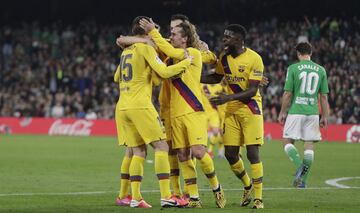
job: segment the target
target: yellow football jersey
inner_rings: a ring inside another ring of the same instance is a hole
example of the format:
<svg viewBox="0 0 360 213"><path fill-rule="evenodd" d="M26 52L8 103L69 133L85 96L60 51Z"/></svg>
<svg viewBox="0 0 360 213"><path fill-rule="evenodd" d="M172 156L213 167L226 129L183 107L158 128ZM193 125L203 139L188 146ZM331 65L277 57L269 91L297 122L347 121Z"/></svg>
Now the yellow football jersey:
<svg viewBox="0 0 360 213"><path fill-rule="evenodd" d="M163 81L162 79L162 84L160 90L159 96L160 112L160 117L163 119L169 119L170 117L170 96L171 98L170 89L170 83L171 83L169 79L164 79Z"/></svg>
<svg viewBox="0 0 360 213"><path fill-rule="evenodd" d="M167 78L179 74L188 68L191 63L189 59L185 59L177 64L167 67L158 56L154 48L146 44L140 43L136 43L124 49L121 55L120 64L114 76L115 81L119 82L120 92L118 110L131 109L137 109L152 108L153 106L151 99L152 97L152 70L156 72L161 78Z"/></svg>
<svg viewBox="0 0 360 213"><path fill-rule="evenodd" d="M158 30L154 29L149 33L149 34L153 40L154 40L157 47L168 56L172 58L178 59L182 59L185 57L185 53L183 49L178 49L174 51L175 48L169 43L169 40L162 37ZM209 51L200 51L202 58L202 63L210 64L214 64L217 62L217 58L215 54L213 52ZM171 53L171 56L167 54L167 53Z"/></svg>
<svg viewBox="0 0 360 213"><path fill-rule="evenodd" d="M223 53L220 56L216 69L216 73L224 75L228 85L228 93L232 94L241 92L249 88L249 82L254 81L261 81L263 75L264 67L261 56L254 51L247 47L245 52L235 58L234 59L231 55L227 55ZM258 90L255 96L251 98L251 100L245 102L235 101L228 102L226 111L230 113L234 113L238 110L242 108L247 107L255 114L261 114L262 108L262 101L261 96Z"/></svg>
<svg viewBox="0 0 360 213"><path fill-rule="evenodd" d="M209 106L213 109L216 110L218 109L218 106L214 105L211 105L209 101L208 100L213 97L217 96L221 94L225 94L226 93L224 88L220 83L218 84L202 84L202 89L203 93L206 98L209 105L205 102L204 105L206 105L205 107L205 111L210 111Z"/></svg>
<svg viewBox="0 0 360 213"><path fill-rule="evenodd" d="M200 80L202 68L202 59L200 51L192 47L186 49L191 57L192 56L193 60L192 64L188 68L181 76L182 77L171 80L170 92L171 96L170 101L170 111L171 117L175 117L198 111L204 111L201 88ZM161 51L165 53L170 59L169 63L176 62L184 58L184 49L175 48L163 38L159 32L154 28L149 34Z"/></svg>
<svg viewBox="0 0 360 213"><path fill-rule="evenodd" d="M225 90L223 86L219 83L220 84L202 84L203 90L207 97L210 98L217 96L221 94L225 94Z"/></svg>
<svg viewBox="0 0 360 213"><path fill-rule="evenodd" d="M118 65L116 71L114 75L114 82L119 83L120 77L120 65Z"/></svg>

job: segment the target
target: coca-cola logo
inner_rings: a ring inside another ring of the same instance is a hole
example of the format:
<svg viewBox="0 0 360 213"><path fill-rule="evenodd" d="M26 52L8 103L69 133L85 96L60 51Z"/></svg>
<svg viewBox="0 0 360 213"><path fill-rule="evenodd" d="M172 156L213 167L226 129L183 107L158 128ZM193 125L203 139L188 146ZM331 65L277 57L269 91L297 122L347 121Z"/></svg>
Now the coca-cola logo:
<svg viewBox="0 0 360 213"><path fill-rule="evenodd" d="M360 141L360 125L355 125L351 127L347 132L347 142L352 143L359 143Z"/></svg>
<svg viewBox="0 0 360 213"><path fill-rule="evenodd" d="M29 118L24 118L20 120L20 126L22 127L26 127L30 125L32 121L32 118L28 117Z"/></svg>
<svg viewBox="0 0 360 213"><path fill-rule="evenodd" d="M64 135L83 136L89 136L91 132L91 128L89 127L93 126L93 122L92 121L82 120L77 120L72 123L63 123L61 119L55 121L54 122L51 126L48 133L50 135Z"/></svg>

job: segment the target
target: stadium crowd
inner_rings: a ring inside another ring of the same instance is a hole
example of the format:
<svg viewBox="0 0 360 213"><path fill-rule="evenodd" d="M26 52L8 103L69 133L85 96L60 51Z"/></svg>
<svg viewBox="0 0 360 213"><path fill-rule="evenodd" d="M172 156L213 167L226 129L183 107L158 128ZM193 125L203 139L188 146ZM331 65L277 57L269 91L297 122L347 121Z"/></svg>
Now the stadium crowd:
<svg viewBox="0 0 360 213"><path fill-rule="evenodd" d="M118 95L118 86L112 83L115 70L118 63L119 49L115 44L116 37L120 34L127 34L127 27L121 26L106 26L90 22L84 22L75 26L58 23L44 26L36 22L30 24L25 22L18 26L9 26L1 27L0 42L0 116L69 117L85 118L89 119L100 118L108 119L114 117L114 111ZM360 20L357 16L347 20L334 18L326 18L322 19L305 17L300 21L293 21L281 22L275 18L264 21L253 22L248 25L248 32L247 45L256 51L262 56L265 66L265 74L270 78L270 84L262 90L265 121L276 121L281 105L281 99L287 66L296 61L296 54L293 48L297 42L309 40L315 49L312 57L315 62L324 66L327 71L330 91L329 97L330 111L329 123L360 123L360 79L358 74L360 70ZM209 44L210 49L218 53L222 50L221 43L224 23L197 24L200 38Z"/></svg>

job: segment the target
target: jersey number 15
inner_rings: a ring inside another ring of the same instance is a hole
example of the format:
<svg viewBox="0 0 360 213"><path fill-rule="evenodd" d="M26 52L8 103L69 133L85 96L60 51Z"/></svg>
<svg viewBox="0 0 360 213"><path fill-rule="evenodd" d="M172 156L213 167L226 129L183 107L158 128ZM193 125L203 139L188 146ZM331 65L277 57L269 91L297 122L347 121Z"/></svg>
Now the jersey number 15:
<svg viewBox="0 0 360 213"><path fill-rule="evenodd" d="M133 74L132 70L132 66L131 63L127 62L127 60L132 58L132 54L127 54L129 55L122 55L120 59L120 81L128 82L128 81L132 80ZM124 72L126 68L127 72L127 73Z"/></svg>

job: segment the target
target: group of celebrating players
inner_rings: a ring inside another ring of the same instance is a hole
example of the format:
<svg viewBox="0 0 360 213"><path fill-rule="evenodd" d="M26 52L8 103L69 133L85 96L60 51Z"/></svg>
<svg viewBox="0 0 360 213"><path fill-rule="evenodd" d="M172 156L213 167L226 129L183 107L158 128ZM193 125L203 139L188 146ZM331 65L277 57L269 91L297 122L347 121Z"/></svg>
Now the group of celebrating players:
<svg viewBox="0 0 360 213"><path fill-rule="evenodd" d="M161 196L160 203L162 207L179 207L198 208L202 207L198 189L196 163L199 163L202 171L206 176L212 189L217 207L224 208L226 204L225 194L215 171L211 146L207 149L208 139L212 145L217 141L222 141L221 155L226 157L232 171L243 182L244 192L240 205L247 206L253 201L252 209L264 208L262 196L263 186L263 166L259 154L259 148L264 142L264 136L261 96L259 87L267 84L267 79L263 77L264 66L260 55L245 45L246 29L237 23L226 26L223 38L224 49L219 57L210 51L205 43L200 40L195 27L186 16L179 14L172 16L170 24L170 39L165 39L159 32L159 26L150 18L143 16L136 17L133 21L131 29L131 36L120 36L116 43L123 49L118 67L114 76L114 81L119 83L120 94L115 113L119 144L127 146L121 167L120 193L116 200L116 205L143 208L152 207L142 198L140 187L143 174L143 164L146 157L147 144L154 148L154 163ZM159 115L152 102L152 85L161 85L159 98L160 110ZM297 167L296 186L303 184L302 179L309 170L309 166L300 163ZM239 154L241 146L246 148L246 153L251 169L251 178L245 170L243 159ZM209 64L215 68L213 73L202 74L203 64ZM286 133L289 138L288 144L292 144L294 140L303 138L292 138L292 128ZM180 185L180 170L184 181L184 190ZM288 106L283 104L282 110L284 117ZM289 84L288 91L293 91ZM327 93L324 85L323 93ZM314 85L307 89L312 90Z"/></svg>

